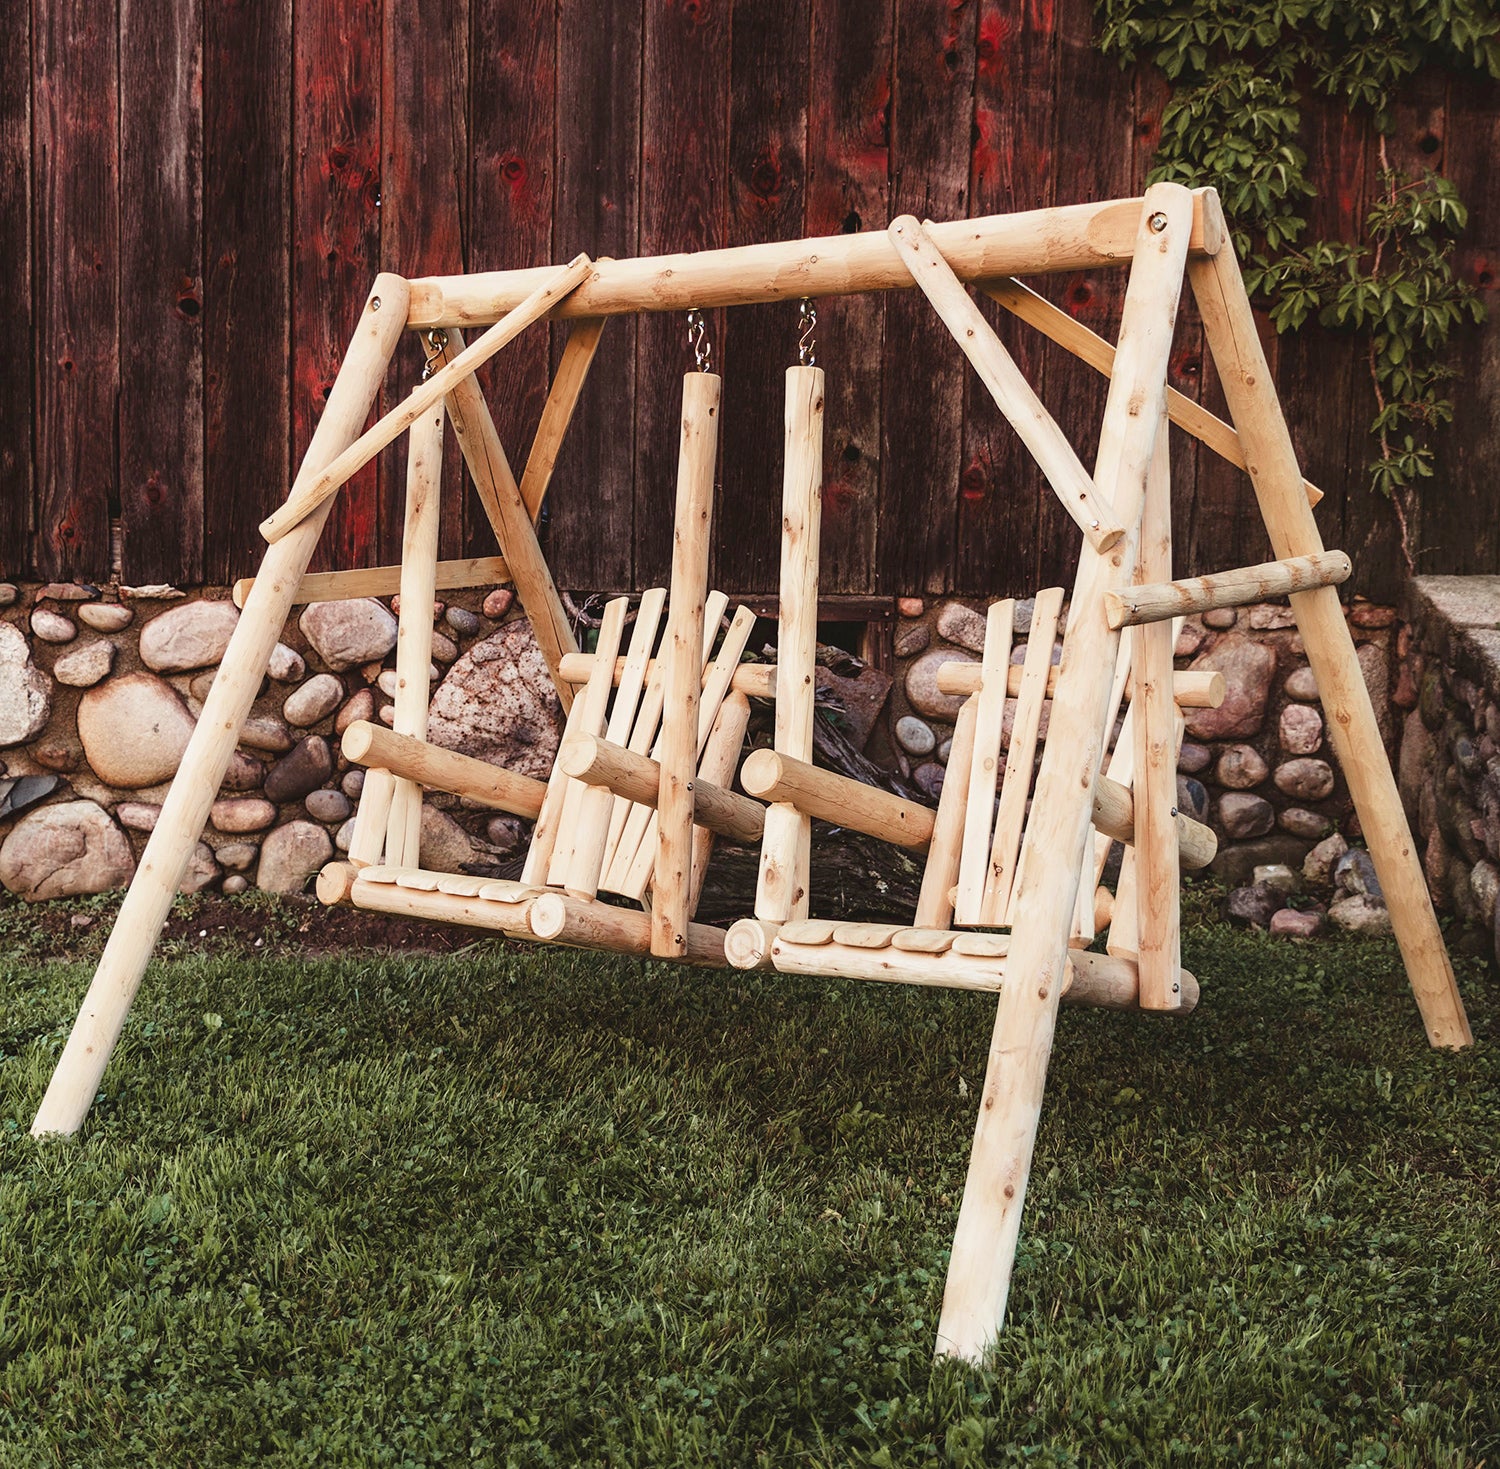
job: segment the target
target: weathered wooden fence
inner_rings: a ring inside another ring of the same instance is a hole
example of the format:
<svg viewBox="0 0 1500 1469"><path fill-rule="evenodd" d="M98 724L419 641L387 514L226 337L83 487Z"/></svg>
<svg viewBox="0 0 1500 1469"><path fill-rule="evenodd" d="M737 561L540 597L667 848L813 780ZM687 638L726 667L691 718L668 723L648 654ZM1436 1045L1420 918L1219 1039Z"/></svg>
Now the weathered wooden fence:
<svg viewBox="0 0 1500 1469"><path fill-rule="evenodd" d="M442 0L32 0L15 0L0 27L0 308L8 350L0 360L0 574L222 583L259 562L256 523L284 494L371 276L382 267L413 274L543 263L582 250L619 256L879 227L902 210L940 218L1129 194L1142 186L1164 96L1151 76L1123 73L1093 50L1089 0ZM920 296L821 302L817 352L830 377L823 583L830 593L1019 592L1066 574L1077 538ZM680 320L614 322L553 491L546 534L561 584L595 590L647 585L666 574L679 376L689 361ZM774 590L783 368L795 358L796 308L791 304L715 314L711 333L727 382L718 584L748 593ZM1325 488L1324 539L1354 554L1360 590L1391 595L1401 566L1391 509L1364 488L1372 389L1350 340L1314 331L1275 344L1275 363L1308 474ZM1456 424L1417 530L1423 570L1494 570L1500 563L1499 325L1465 340ZM1397 166L1442 168L1473 208L1461 268L1493 298L1500 253L1500 101L1495 89L1438 76L1419 79L1388 147ZM1184 441L1173 455L1180 573L1255 560L1260 536L1241 478ZM401 536L399 450L343 492L323 565L394 560ZM1314 208L1318 226L1348 226L1375 177L1375 142L1334 107L1314 112L1306 142L1328 187ZM1104 389L1088 369L1003 322L1000 328L1087 459ZM523 454L560 343L534 332L506 352L486 382L513 456ZM1075 274L1043 287L1079 319L1111 332L1121 283ZM1218 395L1193 321L1184 321L1173 363L1174 386L1213 405ZM492 550L483 521L455 493L443 532L446 556ZM414 341L386 388L389 403L421 366Z"/></svg>

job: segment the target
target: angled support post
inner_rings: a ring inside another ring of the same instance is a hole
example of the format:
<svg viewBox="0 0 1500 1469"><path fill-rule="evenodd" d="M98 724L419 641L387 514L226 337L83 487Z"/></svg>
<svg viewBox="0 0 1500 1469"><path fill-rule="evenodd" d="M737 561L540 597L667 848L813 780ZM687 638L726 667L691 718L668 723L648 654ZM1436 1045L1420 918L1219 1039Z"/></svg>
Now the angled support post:
<svg viewBox="0 0 1500 1469"><path fill-rule="evenodd" d="M326 499L268 549L127 894L81 1009L32 1126L32 1135L73 1134L81 1126L93 1101L168 912L219 787L332 504ZM377 277L293 489L312 482L360 434L407 318L410 290L404 278L384 273Z"/></svg>
<svg viewBox="0 0 1500 1469"><path fill-rule="evenodd" d="M1337 591L1330 585L1290 593L1290 601L1326 713L1329 737L1346 779L1378 875L1428 1039L1432 1046L1458 1048L1472 1044L1472 1035ZM1325 549L1304 493L1297 459L1256 329L1237 259L1232 249L1189 265L1188 275L1275 556L1282 558L1315 556Z"/></svg>

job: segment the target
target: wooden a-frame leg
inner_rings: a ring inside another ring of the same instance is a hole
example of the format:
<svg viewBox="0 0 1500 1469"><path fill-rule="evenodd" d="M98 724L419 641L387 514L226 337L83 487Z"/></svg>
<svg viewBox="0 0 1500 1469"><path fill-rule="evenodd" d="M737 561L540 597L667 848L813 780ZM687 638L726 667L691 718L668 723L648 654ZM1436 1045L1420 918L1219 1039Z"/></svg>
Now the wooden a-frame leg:
<svg viewBox="0 0 1500 1469"><path fill-rule="evenodd" d="M1082 549L1048 735L1035 789L1031 827L1035 853L1020 875L1017 910L939 1324L937 1352L979 1362L1003 1321L1061 990L1065 980L1070 930L1092 813L1091 791L1100 763L1119 635L1109 628L1103 600L1111 585L1124 580L1133 563L1148 469L1165 402L1166 372L1192 221L1192 194L1179 185L1157 184L1145 196L1126 295L1115 366L1102 427L1095 477L1103 500L1112 505L1126 537L1102 554L1086 543Z"/></svg>
<svg viewBox="0 0 1500 1469"><path fill-rule="evenodd" d="M1336 588L1329 586L1291 594L1290 601L1325 710L1330 739L1348 785L1381 886L1430 1045L1457 1048L1472 1044L1473 1038ZM1314 554L1325 549L1304 493L1300 471L1232 247L1212 258L1192 261L1187 271L1275 556L1282 558Z"/></svg>
<svg viewBox="0 0 1500 1469"><path fill-rule="evenodd" d="M332 504L330 499L269 547L119 913L88 992L32 1126L33 1135L72 1134L80 1127L93 1101L168 912L218 789ZM314 479L360 434L406 320L410 291L405 279L385 273L377 277L298 476L298 486Z"/></svg>

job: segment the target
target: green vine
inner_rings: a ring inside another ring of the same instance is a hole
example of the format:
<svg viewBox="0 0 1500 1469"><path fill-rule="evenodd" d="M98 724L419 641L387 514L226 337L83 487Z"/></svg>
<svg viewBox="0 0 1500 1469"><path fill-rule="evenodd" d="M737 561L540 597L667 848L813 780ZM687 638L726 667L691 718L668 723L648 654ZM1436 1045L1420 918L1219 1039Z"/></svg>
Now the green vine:
<svg viewBox="0 0 1500 1469"><path fill-rule="evenodd" d="M1424 64L1476 70L1500 79L1500 10L1489 0L1096 0L1100 48L1126 65L1145 58L1173 84L1151 178L1216 185L1246 268L1247 284L1280 332L1295 331L1310 319L1363 337L1378 411L1369 427L1376 451L1369 465L1370 484L1395 507L1408 569L1414 568L1411 522L1418 483L1433 476L1439 429L1454 413L1444 385L1454 376L1448 350L1451 333L1464 321L1482 322L1485 308L1451 268L1455 235L1465 227L1468 211L1450 181L1427 170L1415 178L1389 166L1386 143L1400 86ZM1305 205L1318 192L1301 145L1302 97L1309 89L1342 100L1351 113L1367 117L1379 138L1378 189L1355 240L1309 239Z"/></svg>

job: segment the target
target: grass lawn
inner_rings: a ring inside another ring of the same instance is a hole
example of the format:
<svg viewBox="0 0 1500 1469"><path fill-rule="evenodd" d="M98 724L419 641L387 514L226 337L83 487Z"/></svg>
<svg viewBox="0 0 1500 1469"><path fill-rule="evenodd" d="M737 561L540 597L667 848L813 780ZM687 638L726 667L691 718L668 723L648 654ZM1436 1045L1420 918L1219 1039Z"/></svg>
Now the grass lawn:
<svg viewBox="0 0 1500 1469"><path fill-rule="evenodd" d="M0 909L0 1465L871 1464L1493 1465L1500 1462L1500 1007L1493 973L1468 963L1461 974L1479 1045L1459 1057L1427 1050L1392 944L1347 939L1302 949L1220 926L1204 893L1190 896L1184 959L1204 984L1198 1013L1182 1022L1063 1011L1005 1334L987 1373L931 1363L931 1346L995 1003L983 996L687 970L481 942L451 955L368 951L318 958L296 931L306 910L253 904L262 947L185 932L150 971L99 1103L78 1141L35 1145L26 1131L85 985L112 900L92 900L75 960L51 959L34 910Z"/></svg>

